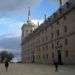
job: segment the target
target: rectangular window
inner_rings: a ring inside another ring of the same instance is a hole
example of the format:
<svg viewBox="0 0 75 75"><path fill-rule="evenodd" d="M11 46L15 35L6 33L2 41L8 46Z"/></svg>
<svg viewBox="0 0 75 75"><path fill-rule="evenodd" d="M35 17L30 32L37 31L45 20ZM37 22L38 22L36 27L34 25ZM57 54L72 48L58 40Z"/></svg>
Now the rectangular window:
<svg viewBox="0 0 75 75"><path fill-rule="evenodd" d="M53 37L53 33L51 33L51 40Z"/></svg>
<svg viewBox="0 0 75 75"><path fill-rule="evenodd" d="M44 37L43 36L41 40L42 40L43 43L44 41Z"/></svg>
<svg viewBox="0 0 75 75"><path fill-rule="evenodd" d="M58 26L59 22L59 21L57 21L56 23Z"/></svg>
<svg viewBox="0 0 75 75"><path fill-rule="evenodd" d="M46 45L46 49L48 50L48 45Z"/></svg>
<svg viewBox="0 0 75 75"><path fill-rule="evenodd" d="M59 45L59 41L57 41L57 47Z"/></svg>
<svg viewBox="0 0 75 75"><path fill-rule="evenodd" d="M25 31L28 32L28 30Z"/></svg>
<svg viewBox="0 0 75 75"><path fill-rule="evenodd" d="M52 42L52 49L54 49L54 44Z"/></svg>
<svg viewBox="0 0 75 75"><path fill-rule="evenodd" d="M57 30L57 36L59 36L59 30Z"/></svg>
<svg viewBox="0 0 75 75"><path fill-rule="evenodd" d="M45 38L47 42L47 34L45 37Z"/></svg>
<svg viewBox="0 0 75 75"><path fill-rule="evenodd" d="M66 37L65 41L65 45L69 44L68 43L68 39Z"/></svg>
<svg viewBox="0 0 75 75"><path fill-rule="evenodd" d="M46 50L44 49L46 48L42 47L43 50Z"/></svg>
<svg viewBox="0 0 75 75"><path fill-rule="evenodd" d="M64 32L67 32L67 26L64 26Z"/></svg>
<svg viewBox="0 0 75 75"><path fill-rule="evenodd" d="M38 55L38 59L40 59L40 55Z"/></svg>
<svg viewBox="0 0 75 75"><path fill-rule="evenodd" d="M48 59L48 54L46 54L46 58Z"/></svg>
<svg viewBox="0 0 75 75"><path fill-rule="evenodd" d="M30 30L30 32L33 32L33 30Z"/></svg>
<svg viewBox="0 0 75 75"><path fill-rule="evenodd" d="M47 28L45 28L45 31L47 31Z"/></svg>

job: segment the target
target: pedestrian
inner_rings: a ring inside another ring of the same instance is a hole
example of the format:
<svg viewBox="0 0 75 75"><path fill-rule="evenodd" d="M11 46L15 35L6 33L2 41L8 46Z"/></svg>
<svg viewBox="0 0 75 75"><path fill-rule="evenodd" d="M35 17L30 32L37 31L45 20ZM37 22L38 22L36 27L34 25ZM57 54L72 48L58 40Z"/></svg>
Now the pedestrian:
<svg viewBox="0 0 75 75"><path fill-rule="evenodd" d="M8 70L9 64L8 60L5 60L5 64L6 72Z"/></svg>
<svg viewBox="0 0 75 75"><path fill-rule="evenodd" d="M58 62L55 58L54 61L53 60L54 63L56 73L58 70Z"/></svg>

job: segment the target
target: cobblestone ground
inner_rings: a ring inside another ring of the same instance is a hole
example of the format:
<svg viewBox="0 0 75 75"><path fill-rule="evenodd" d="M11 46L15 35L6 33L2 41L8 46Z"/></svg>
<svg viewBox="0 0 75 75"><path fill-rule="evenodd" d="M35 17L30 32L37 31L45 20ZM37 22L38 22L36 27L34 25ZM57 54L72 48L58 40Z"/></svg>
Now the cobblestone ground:
<svg viewBox="0 0 75 75"><path fill-rule="evenodd" d="M75 65L71 65L59 66L59 71L57 72L55 72L54 66L50 65L45 65L31 64L10 64L7 72L6 71L4 65L5 64L0 64L0 75L75 75Z"/></svg>

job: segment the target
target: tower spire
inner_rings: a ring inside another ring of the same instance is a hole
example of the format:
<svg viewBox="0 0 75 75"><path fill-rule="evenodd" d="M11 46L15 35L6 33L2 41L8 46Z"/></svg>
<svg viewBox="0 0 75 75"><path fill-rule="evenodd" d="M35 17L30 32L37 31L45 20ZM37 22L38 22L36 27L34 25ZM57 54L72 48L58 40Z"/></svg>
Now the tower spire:
<svg viewBox="0 0 75 75"><path fill-rule="evenodd" d="M28 23L31 19L31 16L30 7L28 7Z"/></svg>
<svg viewBox="0 0 75 75"><path fill-rule="evenodd" d="M58 0L60 5L61 7L62 5L62 0Z"/></svg>
<svg viewBox="0 0 75 75"><path fill-rule="evenodd" d="M44 16L46 22L46 13Z"/></svg>

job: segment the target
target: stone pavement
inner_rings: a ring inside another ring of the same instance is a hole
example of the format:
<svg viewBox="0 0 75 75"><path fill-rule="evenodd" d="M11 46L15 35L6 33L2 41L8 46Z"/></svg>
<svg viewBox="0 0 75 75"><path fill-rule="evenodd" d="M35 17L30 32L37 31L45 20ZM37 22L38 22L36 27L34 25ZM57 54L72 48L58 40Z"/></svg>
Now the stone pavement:
<svg viewBox="0 0 75 75"><path fill-rule="evenodd" d="M6 71L4 65L5 64L0 64L0 75L75 75L75 65L71 65L59 66L59 70L60 71L56 72L55 73L54 66L50 65L46 65L32 64L10 64L7 72Z"/></svg>

